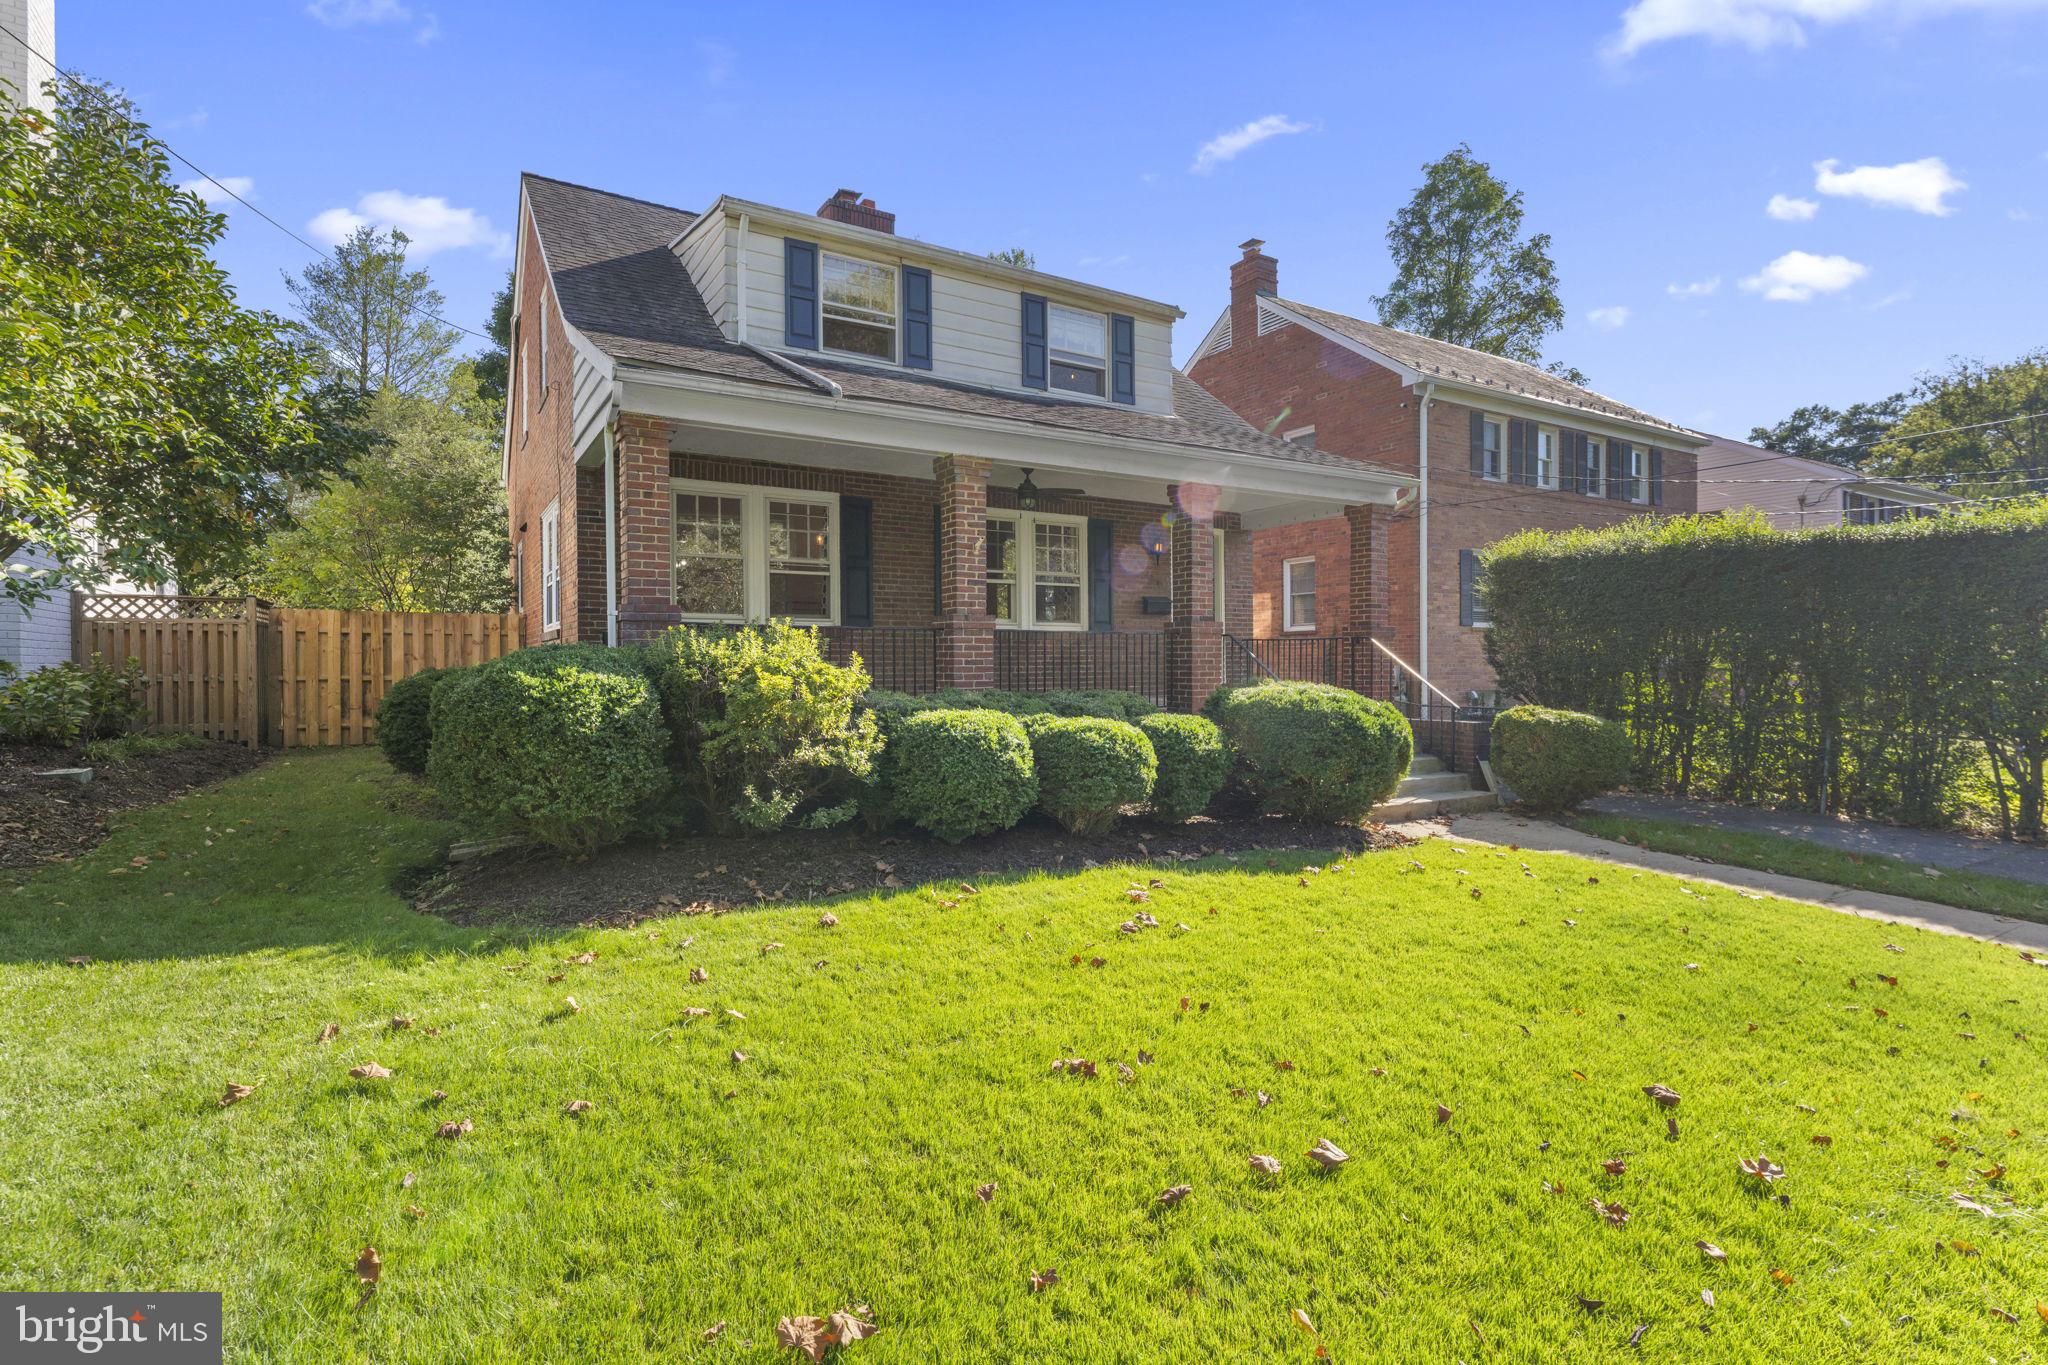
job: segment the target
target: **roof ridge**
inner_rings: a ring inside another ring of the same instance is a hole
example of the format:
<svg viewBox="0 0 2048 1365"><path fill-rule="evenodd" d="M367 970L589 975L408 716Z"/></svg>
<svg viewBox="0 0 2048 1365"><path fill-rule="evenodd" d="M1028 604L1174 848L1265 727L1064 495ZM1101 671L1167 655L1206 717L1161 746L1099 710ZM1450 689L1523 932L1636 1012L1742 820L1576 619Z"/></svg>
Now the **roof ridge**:
<svg viewBox="0 0 2048 1365"><path fill-rule="evenodd" d="M670 212L687 215L693 218L702 216L701 210L683 208L653 200L530 171L521 171L521 180L538 180L611 198L629 201Z"/></svg>

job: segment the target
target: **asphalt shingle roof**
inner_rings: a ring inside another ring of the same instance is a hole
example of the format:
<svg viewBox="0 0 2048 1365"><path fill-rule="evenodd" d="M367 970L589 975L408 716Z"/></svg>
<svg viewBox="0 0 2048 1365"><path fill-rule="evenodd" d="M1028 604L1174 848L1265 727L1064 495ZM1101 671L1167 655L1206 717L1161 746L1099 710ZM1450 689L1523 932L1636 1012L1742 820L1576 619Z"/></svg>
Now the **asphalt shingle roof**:
<svg viewBox="0 0 2048 1365"><path fill-rule="evenodd" d="M725 337L669 243L697 219L688 211L528 173L522 179L563 314L591 342L621 362L685 371L779 388L816 391L802 380ZM800 363L840 384L846 400L932 408L1070 430L1353 471L1363 462L1281 441L1257 430L1179 372L1174 373L1175 414L988 389L905 371L884 370L807 354Z"/></svg>

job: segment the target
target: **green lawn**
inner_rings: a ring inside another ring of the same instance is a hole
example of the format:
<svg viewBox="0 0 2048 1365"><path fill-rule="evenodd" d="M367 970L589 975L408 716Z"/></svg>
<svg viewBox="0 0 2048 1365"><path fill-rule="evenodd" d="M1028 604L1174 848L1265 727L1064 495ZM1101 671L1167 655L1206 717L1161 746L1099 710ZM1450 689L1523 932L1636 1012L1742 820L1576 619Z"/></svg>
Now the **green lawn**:
<svg viewBox="0 0 2048 1365"><path fill-rule="evenodd" d="M1712 862L1797 876L1840 886L1892 894L2039 922L2048 922L2048 886L1954 869L1940 870L1940 876L1927 876L1920 864L1826 847L1788 836L1723 829L1683 822L1586 812L1568 816L1566 823L1587 833L1665 852L1696 856Z"/></svg>
<svg viewBox="0 0 2048 1365"><path fill-rule="evenodd" d="M769 1360L777 1316L871 1304L882 1333L847 1350L850 1361L1308 1360L1289 1310L1306 1309L1338 1360L2021 1361L2047 1349L2048 1255L2035 1207L2048 1198L2047 973L2010 951L1558 857L1432 843L1323 869L1175 867L1146 905L1163 927L1123 939L1130 868L988 885L978 894L911 890L819 908L777 908L618 930L501 940L412 913L387 884L448 837L372 753L296 755L208 793L125 820L102 850L0 899L0 1287L223 1289L234 1360ZM365 1242L383 1253L383 1289L358 1313L352 1265ZM1736 1167L1761 1152L1789 1173L1766 1193ZM1301 1154L1322 1137L1353 1155L1327 1176ZM1099 1062L1097 1079L1051 1072L1066 1056ZM1667 1112L1640 1093L1654 1081L1684 1096ZM1616 1228L1587 1208L1594 1196L1630 1211ZM346 1069L372 1061L396 1075L358 1084ZM215 1103L229 1081L259 1087L229 1109ZM1247 1169L1253 1152L1285 1163L1277 1180ZM444 1142L436 1125L467 1117L474 1131ZM1950 1203L1958 1191L2001 1213L1992 1219ZM1034 1296L1028 1277L1051 1266L1061 1282ZM1153 1199L1179 1183L1193 1191L1171 1210Z"/></svg>

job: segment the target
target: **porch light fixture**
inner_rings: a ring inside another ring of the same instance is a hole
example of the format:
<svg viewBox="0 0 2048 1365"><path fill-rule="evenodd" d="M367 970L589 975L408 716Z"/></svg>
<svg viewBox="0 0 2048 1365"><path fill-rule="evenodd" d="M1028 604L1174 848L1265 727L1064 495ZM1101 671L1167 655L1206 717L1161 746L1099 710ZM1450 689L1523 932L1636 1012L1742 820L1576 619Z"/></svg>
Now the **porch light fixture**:
<svg viewBox="0 0 2048 1365"><path fill-rule="evenodd" d="M1148 554L1157 557L1166 554L1170 545L1170 533L1166 527L1156 524L1144 526L1140 536L1141 545Z"/></svg>
<svg viewBox="0 0 2048 1365"><path fill-rule="evenodd" d="M1032 479L1033 469L1027 467L1023 472L1023 476L1015 491L1018 509L1027 511L1036 510L1041 498L1079 497L1084 495L1085 490L1077 487L1067 487L1043 489L1038 488Z"/></svg>

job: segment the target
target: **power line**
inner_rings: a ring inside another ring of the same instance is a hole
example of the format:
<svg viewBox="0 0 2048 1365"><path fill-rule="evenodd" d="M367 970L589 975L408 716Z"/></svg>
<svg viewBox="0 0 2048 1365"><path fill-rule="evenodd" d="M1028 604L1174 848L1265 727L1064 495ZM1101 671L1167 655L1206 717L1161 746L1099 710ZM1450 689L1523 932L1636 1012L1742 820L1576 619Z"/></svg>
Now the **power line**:
<svg viewBox="0 0 2048 1365"><path fill-rule="evenodd" d="M310 252L332 263L336 263L331 252L312 243L209 173L151 131L145 135L196 174ZM56 63L52 57L31 46L24 37L0 23L0 33L5 33L80 91L102 100L102 106L112 112L118 113L97 88ZM408 311L495 346L495 340L488 335L454 322L409 302L396 300Z"/></svg>

